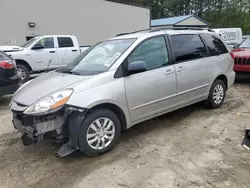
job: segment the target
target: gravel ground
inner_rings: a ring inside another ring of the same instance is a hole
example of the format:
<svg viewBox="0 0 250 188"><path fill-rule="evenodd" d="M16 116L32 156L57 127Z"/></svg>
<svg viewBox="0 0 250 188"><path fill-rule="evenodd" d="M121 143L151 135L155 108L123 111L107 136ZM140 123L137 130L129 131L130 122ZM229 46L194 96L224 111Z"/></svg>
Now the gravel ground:
<svg viewBox="0 0 250 188"><path fill-rule="evenodd" d="M64 188L68 187L73 188L83 187L84 188L127 188L131 187L142 188L151 187L158 188L222 188L226 187L239 188L250 188L250 151L245 150L241 145L244 134L244 129L250 118L250 83L237 83L229 91L225 103L220 109L214 110L205 109L199 104L159 117L136 126L125 132L122 137L120 142L114 150L103 156L95 158L86 157L80 153L76 153L71 156L64 158L58 158L54 156L59 146L53 145L38 144L26 147L21 144L20 135L13 127L11 121L11 114L8 108L10 97L0 97L0 187L17 188L37 187L52 188L56 187Z"/></svg>

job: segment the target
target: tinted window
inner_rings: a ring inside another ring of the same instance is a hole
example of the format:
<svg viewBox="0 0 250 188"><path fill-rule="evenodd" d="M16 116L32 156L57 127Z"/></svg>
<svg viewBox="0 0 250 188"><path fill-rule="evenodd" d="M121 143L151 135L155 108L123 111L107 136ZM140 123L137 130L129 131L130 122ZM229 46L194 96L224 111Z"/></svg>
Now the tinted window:
<svg viewBox="0 0 250 188"><path fill-rule="evenodd" d="M173 49L176 59L177 62L182 61L184 61L194 59L202 58L207 56L205 47L201 39L198 35L174 35L176 36L171 36L171 40Z"/></svg>
<svg viewBox="0 0 250 188"><path fill-rule="evenodd" d="M69 37L59 37L57 38L58 40L59 48L70 47L74 47L72 39Z"/></svg>
<svg viewBox="0 0 250 188"><path fill-rule="evenodd" d="M163 37L156 37L158 38L153 38L148 40L144 42L132 53L128 59L128 63L130 63L136 61L143 61L145 62L147 66L147 70L150 70L162 67L167 65L169 61L168 58L168 54L166 46L165 38Z"/></svg>
<svg viewBox="0 0 250 188"><path fill-rule="evenodd" d="M204 39L207 45L211 55L214 56L223 54L228 53L228 51L224 44L223 43L220 38L214 35L208 34L202 34L202 36Z"/></svg>
<svg viewBox="0 0 250 188"><path fill-rule="evenodd" d="M45 50L47 48L54 48L54 38L52 37L47 37L49 38L44 38L38 41L36 44L37 46L39 44L44 46ZM33 40L32 38L31 40Z"/></svg>

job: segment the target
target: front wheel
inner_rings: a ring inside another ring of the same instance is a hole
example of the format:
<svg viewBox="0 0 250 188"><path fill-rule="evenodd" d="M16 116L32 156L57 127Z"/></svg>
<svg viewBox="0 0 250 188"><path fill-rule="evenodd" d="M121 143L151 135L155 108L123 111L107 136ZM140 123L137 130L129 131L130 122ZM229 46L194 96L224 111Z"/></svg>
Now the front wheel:
<svg viewBox="0 0 250 188"><path fill-rule="evenodd" d="M209 96L207 100L206 101L206 106L208 106L210 108L215 109L221 106L223 103L225 99L226 93L226 88L225 83L221 80L216 80L213 84L210 90Z"/></svg>
<svg viewBox="0 0 250 188"><path fill-rule="evenodd" d="M79 143L80 151L89 156L98 156L104 154L110 150L111 150L118 140L121 134L121 124L119 119L116 114L111 111L107 109L96 109L98 110L91 111L86 117L83 121L82 124L79 134Z"/></svg>

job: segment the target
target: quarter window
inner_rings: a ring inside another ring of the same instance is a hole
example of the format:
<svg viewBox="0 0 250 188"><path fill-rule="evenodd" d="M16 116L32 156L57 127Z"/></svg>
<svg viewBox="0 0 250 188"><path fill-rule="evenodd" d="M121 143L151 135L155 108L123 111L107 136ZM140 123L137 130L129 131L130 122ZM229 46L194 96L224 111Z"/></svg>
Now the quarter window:
<svg viewBox="0 0 250 188"><path fill-rule="evenodd" d="M190 60L195 59L203 58L207 56L205 47L199 35L173 35L175 36L171 36L171 41L176 60L177 62Z"/></svg>
<svg viewBox="0 0 250 188"><path fill-rule="evenodd" d="M44 46L45 49L52 48L54 48L54 38L52 37L47 37L49 38L44 38L40 40L36 43L36 45L40 45Z"/></svg>
<svg viewBox="0 0 250 188"><path fill-rule="evenodd" d="M202 34L202 36L204 39L207 45L210 52L211 56L214 56L223 54L228 53L228 50L227 49L219 37L215 36L216 35L206 34Z"/></svg>
<svg viewBox="0 0 250 188"><path fill-rule="evenodd" d="M145 62L147 66L147 70L150 70L162 67L168 65L169 61L168 56L168 52L166 46L165 38L162 36L163 37L158 37L150 39L144 42L129 56L128 60L128 64L135 61L143 61Z"/></svg>
<svg viewBox="0 0 250 188"><path fill-rule="evenodd" d="M70 47L74 47L72 39L69 37L59 37L57 38L58 40L59 48Z"/></svg>

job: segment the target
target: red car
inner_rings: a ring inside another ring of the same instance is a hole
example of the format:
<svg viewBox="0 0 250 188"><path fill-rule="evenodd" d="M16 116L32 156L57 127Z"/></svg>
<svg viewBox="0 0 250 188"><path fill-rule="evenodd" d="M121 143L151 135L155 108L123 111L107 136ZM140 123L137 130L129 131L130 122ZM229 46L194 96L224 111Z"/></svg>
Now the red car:
<svg viewBox="0 0 250 188"><path fill-rule="evenodd" d="M238 48L234 49L233 50L231 54L233 56L234 60L234 71L239 74L239 73L244 76L248 76L246 77L250 78L250 38L246 38Z"/></svg>

